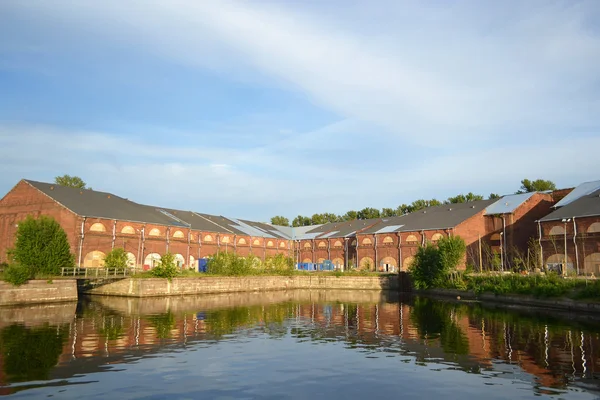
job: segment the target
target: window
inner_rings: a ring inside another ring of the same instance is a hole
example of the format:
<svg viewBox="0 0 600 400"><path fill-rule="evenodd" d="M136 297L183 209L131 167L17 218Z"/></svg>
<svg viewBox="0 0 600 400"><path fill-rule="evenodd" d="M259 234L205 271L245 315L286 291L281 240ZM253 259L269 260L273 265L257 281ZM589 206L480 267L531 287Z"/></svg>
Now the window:
<svg viewBox="0 0 600 400"><path fill-rule="evenodd" d="M135 234L135 231L133 227L131 226L126 226L122 228L121 233L124 234Z"/></svg>
<svg viewBox="0 0 600 400"><path fill-rule="evenodd" d="M386 236L383 240L383 242L384 244L393 243L393 238L389 236Z"/></svg>
<svg viewBox="0 0 600 400"><path fill-rule="evenodd" d="M342 242L338 240L334 243L334 247L342 247Z"/></svg>
<svg viewBox="0 0 600 400"><path fill-rule="evenodd" d="M182 231L178 230L174 232L173 237L174 238L184 238L184 233Z"/></svg>
<svg viewBox="0 0 600 400"><path fill-rule="evenodd" d="M600 222L596 222L592 224L591 224L589 228L587 229L587 233L600 233Z"/></svg>
<svg viewBox="0 0 600 400"><path fill-rule="evenodd" d="M104 265L104 261L105 255L103 252L99 251L93 251L88 253L87 253L84 259L83 263L83 267L86 268L94 268L103 267Z"/></svg>
<svg viewBox="0 0 600 400"><path fill-rule="evenodd" d="M205 235L204 240L204 242L211 242L213 241L213 237L210 235Z"/></svg>
<svg viewBox="0 0 600 400"><path fill-rule="evenodd" d="M155 228L151 229L148 235L151 236L160 236L161 233L159 229Z"/></svg>
<svg viewBox="0 0 600 400"><path fill-rule="evenodd" d="M286 246L285 242L280 242L279 248L280 247L281 248L285 248Z"/></svg>
<svg viewBox="0 0 600 400"><path fill-rule="evenodd" d="M369 238L367 237L363 239L362 242L363 245L368 245L372 244L372 240Z"/></svg>
<svg viewBox="0 0 600 400"><path fill-rule="evenodd" d="M410 244L413 244L418 242L418 238L414 235L410 235L406 238L406 242Z"/></svg>
<svg viewBox="0 0 600 400"><path fill-rule="evenodd" d="M247 243L245 239L246 238L241 238L238 240L238 244L242 245L246 245Z"/></svg>
<svg viewBox="0 0 600 400"><path fill-rule="evenodd" d="M267 247L272 247L274 246L273 241L269 240L267 243Z"/></svg>
<svg viewBox="0 0 600 400"><path fill-rule="evenodd" d="M260 244L260 240L256 239L253 241L253 245L259 246Z"/></svg>
<svg viewBox="0 0 600 400"><path fill-rule="evenodd" d="M356 246L357 245L357 241L355 238L351 243L352 246Z"/></svg>
<svg viewBox="0 0 600 400"><path fill-rule="evenodd" d="M320 243L319 241L318 247L321 248L325 248L327 247L326 242L322 241Z"/></svg>
<svg viewBox="0 0 600 400"><path fill-rule="evenodd" d="M565 231L563 227L559 225L556 225L552 227L549 233L549 235L561 235L565 233Z"/></svg>
<svg viewBox="0 0 600 400"><path fill-rule="evenodd" d="M303 246L305 248L310 248L312 247L310 242L305 242Z"/></svg>
<svg viewBox="0 0 600 400"><path fill-rule="evenodd" d="M223 243L228 243L230 242L230 238L227 236L223 236L225 237L222 237L220 241Z"/></svg>
<svg viewBox="0 0 600 400"><path fill-rule="evenodd" d="M90 230L90 231L97 232L106 232L106 230L105 226L101 223L95 223L91 225Z"/></svg>
<svg viewBox="0 0 600 400"><path fill-rule="evenodd" d="M443 235L439 233L435 233L432 237L431 239L434 243L441 239L442 239Z"/></svg>

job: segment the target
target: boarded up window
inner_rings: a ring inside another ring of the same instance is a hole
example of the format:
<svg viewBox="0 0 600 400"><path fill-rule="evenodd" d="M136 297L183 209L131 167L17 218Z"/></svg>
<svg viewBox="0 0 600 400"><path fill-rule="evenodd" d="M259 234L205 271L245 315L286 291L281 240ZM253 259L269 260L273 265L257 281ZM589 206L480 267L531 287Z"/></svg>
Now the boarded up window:
<svg viewBox="0 0 600 400"><path fill-rule="evenodd" d="M342 242L338 240L338 242L337 240L334 244L334 247L342 247Z"/></svg>
<svg viewBox="0 0 600 400"><path fill-rule="evenodd" d="M241 238L238 240L238 244L243 245L247 244L246 240L245 238Z"/></svg>
<svg viewBox="0 0 600 400"><path fill-rule="evenodd" d="M213 241L213 237L210 235L205 235L204 240L204 242L211 242Z"/></svg>
<svg viewBox="0 0 600 400"><path fill-rule="evenodd" d="M591 224L589 228L587 230L588 233L600 233L600 223L598 222L594 222L596 223Z"/></svg>
<svg viewBox="0 0 600 400"><path fill-rule="evenodd" d="M559 225L556 225L552 227L549 233L549 235L561 235L565 233L565 231L563 227Z"/></svg>
<svg viewBox="0 0 600 400"><path fill-rule="evenodd" d="M106 230L105 226L101 223L95 223L90 227L90 231L97 232L106 232Z"/></svg>
<svg viewBox="0 0 600 400"><path fill-rule="evenodd" d="M432 239L431 237L432 242L436 242L442 238L443 236L443 235L439 233L435 233L432 237Z"/></svg>
<svg viewBox="0 0 600 400"><path fill-rule="evenodd" d="M418 238L414 235L410 235L406 238L406 242L409 243L414 243L418 242Z"/></svg>
<svg viewBox="0 0 600 400"><path fill-rule="evenodd" d="M274 246L273 242L269 240L267 243L267 247L272 247Z"/></svg>
<svg viewBox="0 0 600 400"><path fill-rule="evenodd" d="M321 248L325 248L327 247L326 242L321 241L320 243L319 241L318 247Z"/></svg>
<svg viewBox="0 0 600 400"><path fill-rule="evenodd" d="M372 244L372 240L371 239L367 237L362 240L362 244L364 245L368 245Z"/></svg>
<svg viewBox="0 0 600 400"><path fill-rule="evenodd" d="M383 240L383 242L384 244L393 243L393 238L389 236L386 236Z"/></svg>
<svg viewBox="0 0 600 400"><path fill-rule="evenodd" d="M121 231L122 234L135 234L135 231L133 227L131 226L125 226Z"/></svg>
<svg viewBox="0 0 600 400"><path fill-rule="evenodd" d="M159 229L155 228L154 228L150 230L149 235L150 236L160 236L161 233Z"/></svg>
<svg viewBox="0 0 600 400"><path fill-rule="evenodd" d="M184 238L184 233L182 231L178 230L174 232L173 237L174 238Z"/></svg>
<svg viewBox="0 0 600 400"><path fill-rule="evenodd" d="M310 242L305 242L304 247L305 248L310 248L312 247Z"/></svg>

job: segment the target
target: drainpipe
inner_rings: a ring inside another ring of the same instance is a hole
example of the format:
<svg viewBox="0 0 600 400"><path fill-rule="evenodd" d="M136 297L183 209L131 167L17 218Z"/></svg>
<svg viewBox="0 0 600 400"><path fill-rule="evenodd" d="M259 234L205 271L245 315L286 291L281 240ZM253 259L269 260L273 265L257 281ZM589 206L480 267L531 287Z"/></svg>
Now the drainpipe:
<svg viewBox="0 0 600 400"><path fill-rule="evenodd" d="M114 249L116 237L116 228L117 222L118 221L114 220L112 236L112 242L111 249Z"/></svg>
<svg viewBox="0 0 600 400"><path fill-rule="evenodd" d="M575 219L575 217L573 217L573 226L574 230L573 237L573 241L575 250L576 264L576 268L577 276L579 276L579 262L577 245L576 241L577 231Z"/></svg>
<svg viewBox="0 0 600 400"><path fill-rule="evenodd" d="M544 266L543 254L542 237L542 230L540 221L538 221L538 229L539 237L538 241L540 248L540 261L541 265L539 266L541 270Z"/></svg>
<svg viewBox="0 0 600 400"><path fill-rule="evenodd" d="M377 273L378 269L378 260L377 243L377 236L378 235L374 234L374 244L375 262L374 269Z"/></svg>
<svg viewBox="0 0 600 400"><path fill-rule="evenodd" d="M202 234L201 230L198 234L198 260L200 260L201 256L201 248L202 242L201 240Z"/></svg>
<svg viewBox="0 0 600 400"><path fill-rule="evenodd" d="M234 254L237 254L237 236L235 233L233 237L234 239Z"/></svg>
<svg viewBox="0 0 600 400"><path fill-rule="evenodd" d="M143 226L141 231L142 241L141 254L140 259L143 267L144 258L145 242L145 226Z"/></svg>
<svg viewBox="0 0 600 400"><path fill-rule="evenodd" d="M349 250L348 243L349 238L345 238L345 262L344 266L342 270L344 271L347 270L348 266L348 262L349 254L348 255Z"/></svg>
<svg viewBox="0 0 600 400"><path fill-rule="evenodd" d="M217 239L217 254L219 254L220 250L220 234L218 234L216 235Z"/></svg>
<svg viewBox="0 0 600 400"><path fill-rule="evenodd" d="M78 266L80 268L81 268L82 250L85 233L84 232L85 223L86 217L83 217L82 223L81 226L80 243L79 247Z"/></svg>
<svg viewBox="0 0 600 400"><path fill-rule="evenodd" d="M331 260L330 251L330 239L328 239L328 250L327 248L328 252L328 259Z"/></svg>
<svg viewBox="0 0 600 400"><path fill-rule="evenodd" d="M356 264L355 266L358 270L359 266L359 241L357 236L356 239Z"/></svg>
<svg viewBox="0 0 600 400"><path fill-rule="evenodd" d="M425 246L425 235L424 230L421 231L422 239L422 246Z"/></svg>
<svg viewBox="0 0 600 400"><path fill-rule="evenodd" d="M166 250L167 254L169 252L170 236L170 227L167 227L166 234Z"/></svg>
<svg viewBox="0 0 600 400"><path fill-rule="evenodd" d="M254 237L251 236L250 239L249 250L249 254L252 255L252 246L254 238Z"/></svg>
<svg viewBox="0 0 600 400"><path fill-rule="evenodd" d="M188 270L190 267L190 254L191 236L191 228L188 228L188 237L187 246L186 261L186 265L188 265Z"/></svg>
<svg viewBox="0 0 600 400"><path fill-rule="evenodd" d="M264 240L267 238L263 238L263 262L267 261L266 260L266 242L268 241Z"/></svg>
<svg viewBox="0 0 600 400"><path fill-rule="evenodd" d="M142 265L140 258L141 246L142 230L138 230L139 234L138 244L138 248L136 262L136 267L137 269L137 265L143 266Z"/></svg>
<svg viewBox="0 0 600 400"><path fill-rule="evenodd" d="M403 265L402 260L401 240L401 234L399 233L397 234L398 238L398 272L400 272L402 268Z"/></svg>
<svg viewBox="0 0 600 400"><path fill-rule="evenodd" d="M506 258L508 265L508 255L506 252L506 239L507 241L506 234L506 230L505 217L503 213L502 217L503 229L503 240L501 244L503 247L504 258ZM504 272L504 260L502 263L502 269Z"/></svg>

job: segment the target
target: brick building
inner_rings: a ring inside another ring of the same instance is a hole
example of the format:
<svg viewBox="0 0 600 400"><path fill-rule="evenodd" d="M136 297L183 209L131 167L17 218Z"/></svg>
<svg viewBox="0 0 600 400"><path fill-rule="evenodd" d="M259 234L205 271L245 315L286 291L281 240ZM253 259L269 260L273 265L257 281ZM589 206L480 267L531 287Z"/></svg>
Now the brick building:
<svg viewBox="0 0 600 400"><path fill-rule="evenodd" d="M600 276L600 181L585 182L578 186L554 206L554 211L538 220L538 236L544 268L560 271L571 271L581 274Z"/></svg>
<svg viewBox="0 0 600 400"><path fill-rule="evenodd" d="M237 253L244 256L252 254L262 258L280 253L292 256L291 239L271 225L193 212L155 207L137 203L110 193L74 188L27 180L22 180L0 200L0 262L7 261L7 250L13 246L18 223L29 215L36 217L43 215L51 216L59 222L67 234L77 265L84 267L97 267L102 265L105 254L115 247L123 247L128 255L130 265L138 267L145 265L151 268L166 251L175 254L178 264L183 267L194 266L197 259L212 255L220 251Z"/></svg>

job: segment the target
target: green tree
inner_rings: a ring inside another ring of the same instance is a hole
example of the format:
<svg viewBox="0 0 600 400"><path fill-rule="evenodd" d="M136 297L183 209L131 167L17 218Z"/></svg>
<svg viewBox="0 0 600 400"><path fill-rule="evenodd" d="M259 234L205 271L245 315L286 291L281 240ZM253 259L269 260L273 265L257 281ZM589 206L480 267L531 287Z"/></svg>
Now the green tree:
<svg viewBox="0 0 600 400"><path fill-rule="evenodd" d="M410 213L414 211L414 209L412 205L403 204L399 206L398 206L396 210L396 214L399 215L409 214Z"/></svg>
<svg viewBox="0 0 600 400"><path fill-rule="evenodd" d="M419 199L420 200L413 201L410 206L411 210L410 212L418 211L425 208L437 206L442 205L442 202L438 201L437 199L433 199L429 200Z"/></svg>
<svg viewBox="0 0 600 400"><path fill-rule="evenodd" d="M397 215L395 210L391 208L382 208L381 213L381 217L392 217Z"/></svg>
<svg viewBox="0 0 600 400"><path fill-rule="evenodd" d="M175 255L168 252L161 256L160 261L151 271L152 275L156 277L165 278L171 279L179 274L179 269L176 264Z"/></svg>
<svg viewBox="0 0 600 400"><path fill-rule="evenodd" d="M549 180L537 179L532 181L528 179L523 179L521 182L521 187L516 193L518 194L539 191L556 190L556 186L555 183Z"/></svg>
<svg viewBox="0 0 600 400"><path fill-rule="evenodd" d="M299 215L292 221L292 226L295 227L306 226L310 226L311 224L311 219L308 217L306 217Z"/></svg>
<svg viewBox="0 0 600 400"><path fill-rule="evenodd" d="M449 197L445 202L445 204L449 204L464 203L474 201L483 200L483 196L481 195L475 195L474 193L470 192L465 195L463 193L453 197Z"/></svg>
<svg viewBox="0 0 600 400"><path fill-rule="evenodd" d="M466 245L464 240L459 236L442 237L437 243L437 246L440 253L440 260L443 271L448 271L456 269L466 254Z"/></svg>
<svg viewBox="0 0 600 400"><path fill-rule="evenodd" d="M74 267L74 258L71 253L67 235L58 222L52 218L47 216L42 216L36 219L30 216L19 223L16 235L15 248L10 250L10 255L16 264L15 268L26 268L29 272L31 277L38 273L49 275L59 275L62 267Z"/></svg>
<svg viewBox="0 0 600 400"><path fill-rule="evenodd" d="M358 219L358 215L357 211L352 210L347 212L341 217L343 221L352 221Z"/></svg>
<svg viewBox="0 0 600 400"><path fill-rule="evenodd" d="M358 212L357 215L358 219L363 220L380 218L380 211L377 209L370 207L366 207Z"/></svg>
<svg viewBox="0 0 600 400"><path fill-rule="evenodd" d="M55 177L55 184L62 186L64 186L82 189L92 189L89 187L87 187L86 183L79 177L75 176L71 176L66 174L64 175Z"/></svg>
<svg viewBox="0 0 600 400"><path fill-rule="evenodd" d="M322 214L322 216L325 221L331 223L341 222L341 221L340 217L335 214L331 213L326 213Z"/></svg>
<svg viewBox="0 0 600 400"><path fill-rule="evenodd" d="M439 287L444 287L449 272L457 268L459 264L464 257L466 252L466 245L463 239L458 236L440 238L437 244L428 243L418 249L413 262L409 269L414 284L417 289L425 289Z"/></svg>
<svg viewBox="0 0 600 400"><path fill-rule="evenodd" d="M281 216L276 216L271 218L271 223L272 225L283 226L290 226L288 218Z"/></svg>
<svg viewBox="0 0 600 400"><path fill-rule="evenodd" d="M324 217L323 214L313 214L310 221L311 221L311 225L319 225L324 224L328 222Z"/></svg>
<svg viewBox="0 0 600 400"><path fill-rule="evenodd" d="M501 196L499 194L495 193L490 193L490 196L489 194L488 199L499 199Z"/></svg>
<svg viewBox="0 0 600 400"><path fill-rule="evenodd" d="M104 260L104 264L105 268L123 269L127 268L128 259L126 251L122 248L115 248L106 255Z"/></svg>

